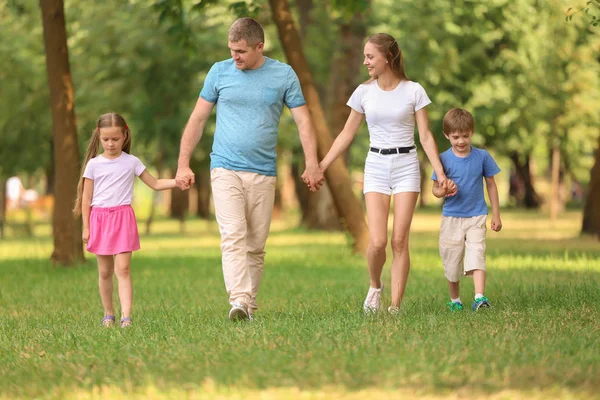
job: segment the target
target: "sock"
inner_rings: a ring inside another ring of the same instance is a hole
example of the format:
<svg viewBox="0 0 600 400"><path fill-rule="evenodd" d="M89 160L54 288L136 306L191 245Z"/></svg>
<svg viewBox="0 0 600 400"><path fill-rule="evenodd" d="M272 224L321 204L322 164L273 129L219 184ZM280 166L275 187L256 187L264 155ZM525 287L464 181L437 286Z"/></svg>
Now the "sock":
<svg viewBox="0 0 600 400"><path fill-rule="evenodd" d="M460 297L456 297L458 298L451 298L451 302L454 303L461 303Z"/></svg>
<svg viewBox="0 0 600 400"><path fill-rule="evenodd" d="M477 293L474 298L476 299L474 300L477 300L485 296L482 295L484 294Z"/></svg>

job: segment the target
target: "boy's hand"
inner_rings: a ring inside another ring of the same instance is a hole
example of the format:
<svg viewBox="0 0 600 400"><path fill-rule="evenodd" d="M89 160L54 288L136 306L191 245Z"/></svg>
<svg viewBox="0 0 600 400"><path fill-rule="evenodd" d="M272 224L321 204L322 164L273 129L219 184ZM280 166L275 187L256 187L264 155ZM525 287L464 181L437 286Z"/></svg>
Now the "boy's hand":
<svg viewBox="0 0 600 400"><path fill-rule="evenodd" d="M451 179L447 179L444 183L445 187L445 197L450 197L456 195L458 189L455 183Z"/></svg>
<svg viewBox="0 0 600 400"><path fill-rule="evenodd" d="M89 228L84 228L82 234L82 240L85 244L86 243L88 242L90 233Z"/></svg>
<svg viewBox="0 0 600 400"><path fill-rule="evenodd" d="M502 223L500 217L493 216L491 222L491 229L496 232L499 232L502 228Z"/></svg>

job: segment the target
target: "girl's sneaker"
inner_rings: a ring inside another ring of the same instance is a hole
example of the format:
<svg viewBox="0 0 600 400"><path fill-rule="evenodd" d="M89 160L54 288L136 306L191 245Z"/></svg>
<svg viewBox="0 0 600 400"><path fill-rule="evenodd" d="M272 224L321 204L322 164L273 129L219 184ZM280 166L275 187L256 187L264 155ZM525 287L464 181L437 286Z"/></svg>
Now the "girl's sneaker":
<svg viewBox="0 0 600 400"><path fill-rule="evenodd" d="M452 312L462 311L464 308L463 304L459 302L455 302L449 301L451 302L447 302L446 305Z"/></svg>
<svg viewBox="0 0 600 400"><path fill-rule="evenodd" d="M483 296L475 300L472 305L472 309L473 311L477 311L481 308L487 308L491 307L491 305L488 300L487 297Z"/></svg>
<svg viewBox="0 0 600 400"><path fill-rule="evenodd" d="M388 309L388 313L391 315L396 315L400 314L400 308L396 306L390 306Z"/></svg>
<svg viewBox="0 0 600 400"><path fill-rule="evenodd" d="M110 327L114 326L115 322L115 317L111 315L106 315L108 316L104 316L101 321L101 325L105 327Z"/></svg>

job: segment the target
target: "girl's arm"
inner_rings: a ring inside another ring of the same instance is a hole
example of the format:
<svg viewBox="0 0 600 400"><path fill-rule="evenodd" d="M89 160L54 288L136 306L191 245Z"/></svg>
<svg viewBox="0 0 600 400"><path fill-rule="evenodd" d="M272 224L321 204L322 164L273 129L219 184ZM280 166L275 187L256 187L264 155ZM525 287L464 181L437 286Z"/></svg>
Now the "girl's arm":
<svg viewBox="0 0 600 400"><path fill-rule="evenodd" d="M432 133L430 130L428 117L426 109L422 108L416 112L416 120L418 128L420 142L437 176L439 184L443 184L447 179L440 160L437 147Z"/></svg>
<svg viewBox="0 0 600 400"><path fill-rule="evenodd" d="M139 177L147 186L154 190L159 191L170 189L177 187L175 179L157 179L153 176L145 169Z"/></svg>
<svg viewBox="0 0 600 400"><path fill-rule="evenodd" d="M336 138L328 152L319 165L323 172L348 148L357 132L360 125L364 119L364 115L352 109L343 129Z"/></svg>
<svg viewBox="0 0 600 400"><path fill-rule="evenodd" d="M493 176L489 177L485 177L488 194L489 199L492 206L492 214L491 229L497 232L502 229L502 223L500 218L499 199L498 192L494 177Z"/></svg>
<svg viewBox="0 0 600 400"><path fill-rule="evenodd" d="M84 183L82 197L82 210L81 210L83 226L82 239L84 243L88 242L90 231L89 221L91 208L91 204L93 196L94 183L92 179L84 178Z"/></svg>

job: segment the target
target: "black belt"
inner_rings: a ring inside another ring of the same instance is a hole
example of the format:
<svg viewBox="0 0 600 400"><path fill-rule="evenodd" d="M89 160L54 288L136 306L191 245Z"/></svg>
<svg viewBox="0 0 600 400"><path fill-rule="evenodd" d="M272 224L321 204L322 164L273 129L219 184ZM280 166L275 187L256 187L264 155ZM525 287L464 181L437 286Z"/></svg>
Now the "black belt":
<svg viewBox="0 0 600 400"><path fill-rule="evenodd" d="M384 155L397 154L408 153L412 150L416 148L415 144L414 146L406 147L402 147L386 149L380 149L373 147L370 148L370 151Z"/></svg>

